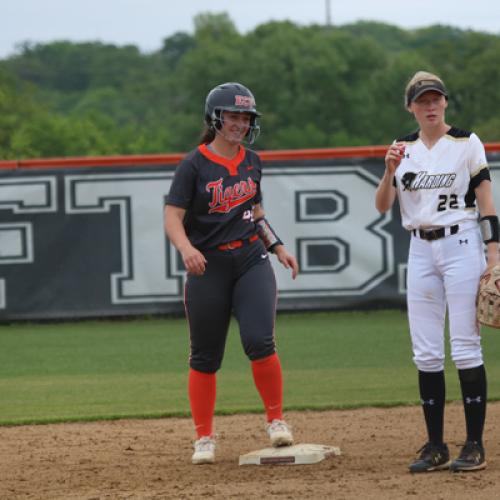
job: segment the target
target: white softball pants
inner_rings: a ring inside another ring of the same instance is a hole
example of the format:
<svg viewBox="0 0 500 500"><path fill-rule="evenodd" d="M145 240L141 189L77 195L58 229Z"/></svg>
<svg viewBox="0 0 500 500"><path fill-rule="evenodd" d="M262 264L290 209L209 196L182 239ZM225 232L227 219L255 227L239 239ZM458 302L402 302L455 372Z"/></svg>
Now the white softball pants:
<svg viewBox="0 0 500 500"><path fill-rule="evenodd" d="M411 234L407 278L407 294L408 314L413 352L413 360L420 371L435 372L444 370L445 352L444 333L446 309L448 309L451 355L457 369L469 369L483 364L479 327L476 318L476 308L475 303L480 277L486 266L482 239L478 227L474 227L429 243Z"/></svg>

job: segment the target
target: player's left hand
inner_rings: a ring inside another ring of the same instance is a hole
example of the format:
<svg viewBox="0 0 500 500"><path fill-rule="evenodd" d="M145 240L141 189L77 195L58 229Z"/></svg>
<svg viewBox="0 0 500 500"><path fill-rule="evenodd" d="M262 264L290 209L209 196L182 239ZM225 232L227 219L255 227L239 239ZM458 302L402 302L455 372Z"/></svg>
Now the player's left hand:
<svg viewBox="0 0 500 500"><path fill-rule="evenodd" d="M274 248L274 252L278 259L281 264L287 269L292 269L292 279L295 279L299 271L299 267L296 259L292 254L288 253L283 245L278 245Z"/></svg>

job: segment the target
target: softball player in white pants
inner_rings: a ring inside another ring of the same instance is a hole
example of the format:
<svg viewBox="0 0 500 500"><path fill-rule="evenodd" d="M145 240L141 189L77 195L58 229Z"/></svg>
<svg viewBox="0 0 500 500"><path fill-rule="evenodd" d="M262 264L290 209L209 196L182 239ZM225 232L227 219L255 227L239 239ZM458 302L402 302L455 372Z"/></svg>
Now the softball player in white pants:
<svg viewBox="0 0 500 500"><path fill-rule="evenodd" d="M403 225L411 234L407 278L407 306L414 361L418 369L419 389L429 441L420 450L420 456L409 466L410 472L426 472L450 468L454 471L477 470L487 467L482 439L486 412L486 376L483 361L475 301L481 275L498 262L498 220L493 201L490 177L483 145L476 134L447 125L444 114L448 104L447 91L440 77L426 72L417 72L405 89L405 104L419 125L418 131L396 140L389 148L385 158L386 169L376 192L376 207L381 213L389 210L398 197ZM466 420L466 440L459 457L451 462L448 448L443 438L444 428L445 384L444 372L445 350L444 332L446 311L448 315L452 358L458 370ZM487 263L484 254L485 244L487 251Z"/></svg>
<svg viewBox="0 0 500 500"><path fill-rule="evenodd" d="M421 372L440 372L444 370L445 351L444 340L445 313L448 305L448 313L451 349L451 356L458 370L474 368L483 364L480 339L476 319L475 294L478 288L480 276L486 267L482 249L483 245L479 230L475 227L450 236L428 242L412 235L410 246L407 279L408 294L407 298L410 329L415 363Z"/></svg>

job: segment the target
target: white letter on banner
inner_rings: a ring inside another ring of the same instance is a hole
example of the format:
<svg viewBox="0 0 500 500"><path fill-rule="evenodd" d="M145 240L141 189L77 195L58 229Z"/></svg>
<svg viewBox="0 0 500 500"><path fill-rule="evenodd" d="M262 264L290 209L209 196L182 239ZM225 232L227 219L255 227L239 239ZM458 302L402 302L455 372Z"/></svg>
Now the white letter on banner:
<svg viewBox="0 0 500 500"><path fill-rule="evenodd" d="M57 208L56 186L57 182L56 177L50 176L32 176L28 177L19 177L11 179L0 179L0 210L10 210L15 214L24 214L56 212ZM0 264L26 264L33 263L35 259L33 236L33 222L10 222L0 224ZM0 278L0 309L5 309L7 302L7 284L5 280Z"/></svg>
<svg viewBox="0 0 500 500"><path fill-rule="evenodd" d="M339 295L363 295L393 273L394 261L392 235L381 227L391 221L391 212L379 215L374 208L374 198L379 179L364 168L353 166L339 167L335 166L325 167L308 166L293 168L272 167L264 169L262 186L265 210L270 223L287 246L297 256L301 272L296 280L292 280L289 272L280 266L275 267L281 297L305 297Z"/></svg>
<svg viewBox="0 0 500 500"><path fill-rule="evenodd" d="M66 212L71 214L96 213L109 212L112 206L118 206L120 214L121 254L122 267L119 273L111 274L112 304L178 301L182 294L182 273L169 272L166 255L166 239L163 222L163 212L165 199L174 173L162 173L146 173L87 175L69 175L65 177L66 189Z"/></svg>

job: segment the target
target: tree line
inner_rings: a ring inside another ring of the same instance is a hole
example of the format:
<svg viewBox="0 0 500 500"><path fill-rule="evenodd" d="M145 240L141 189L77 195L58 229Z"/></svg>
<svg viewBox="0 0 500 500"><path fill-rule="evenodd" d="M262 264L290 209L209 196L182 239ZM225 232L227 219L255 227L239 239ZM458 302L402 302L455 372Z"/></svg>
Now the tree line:
<svg viewBox="0 0 500 500"><path fill-rule="evenodd" d="M271 22L260 25L246 34L239 33L227 13L203 13L195 17L193 34L179 32L166 38L158 51L144 54L134 45L118 46L98 42L74 43L67 41L22 44L15 55L0 61L0 160L42 157L185 152L197 144L202 128L205 95L213 86L226 81L239 81L253 90L260 113L262 133L255 147L259 149L287 149L387 144L397 136L414 130L415 124L403 104L404 85L416 70L424 69L439 74L444 80L450 93L447 121L459 127L476 131L484 142L500 141L500 36L439 25L410 31L379 22L360 22L343 26L297 25L291 22Z"/></svg>

